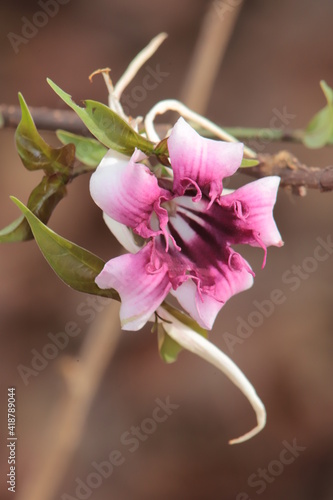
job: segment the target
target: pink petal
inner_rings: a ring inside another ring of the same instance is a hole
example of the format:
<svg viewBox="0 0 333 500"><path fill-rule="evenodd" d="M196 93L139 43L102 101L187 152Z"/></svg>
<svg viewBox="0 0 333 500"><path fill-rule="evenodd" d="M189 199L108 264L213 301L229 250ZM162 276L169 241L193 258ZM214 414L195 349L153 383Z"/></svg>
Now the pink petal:
<svg viewBox="0 0 333 500"><path fill-rule="evenodd" d="M282 246L283 242L273 217L273 207L275 205L280 179L277 175L257 180L246 185L227 195L220 198L219 203L222 207L229 207L234 206L239 215L237 225L239 232L239 237L237 243L247 243L253 246ZM252 237L248 239L245 234L248 230L252 230L253 234L257 235L258 239ZM241 235L243 230L244 236Z"/></svg>
<svg viewBox="0 0 333 500"><path fill-rule="evenodd" d="M167 265L156 260L157 256L153 254L154 248L152 241L136 254L126 254L115 258L107 262L101 272L96 279L97 285L102 289L113 288L117 290L121 298L120 317L123 330L138 330L143 327L157 308L162 302L168 293L171 287L167 272Z"/></svg>
<svg viewBox="0 0 333 500"><path fill-rule="evenodd" d="M136 253L142 248L137 245L135 241L133 232L125 225L118 222L110 217L103 211L103 218L106 224L112 233L118 241L128 252L132 253Z"/></svg>
<svg viewBox="0 0 333 500"><path fill-rule="evenodd" d="M90 186L91 195L97 205L110 217L121 223L134 229L140 236L147 238L153 235L160 234L167 221L167 212L161 208L159 198L165 193L159 186L156 178L147 167L139 163L134 163L138 158L142 157L142 153L136 150L129 161L115 160L113 152L107 154L91 177ZM151 219L154 211L158 213L155 229L151 227Z"/></svg>
<svg viewBox="0 0 333 500"><path fill-rule="evenodd" d="M209 269L211 276L214 276L215 287L210 291L205 292L204 289L199 293L196 283L189 279L176 290L170 291L177 299L181 306L196 320L198 324L204 328L211 329L218 313L226 301L234 295L250 288L253 283L253 278L249 264L237 253L231 251L229 263L219 263L219 268L216 267Z"/></svg>
<svg viewBox="0 0 333 500"><path fill-rule="evenodd" d="M239 167L241 163L243 155L243 144L239 143L230 143L203 138L181 117L175 125L168 140L168 146L170 159L174 174L174 182L173 186L174 192L178 195L183 195L187 187L196 188L198 192L196 199L200 199L202 189L208 186L209 190L210 204L214 202L216 198L220 196L222 191L222 181L224 177L231 176Z"/></svg>

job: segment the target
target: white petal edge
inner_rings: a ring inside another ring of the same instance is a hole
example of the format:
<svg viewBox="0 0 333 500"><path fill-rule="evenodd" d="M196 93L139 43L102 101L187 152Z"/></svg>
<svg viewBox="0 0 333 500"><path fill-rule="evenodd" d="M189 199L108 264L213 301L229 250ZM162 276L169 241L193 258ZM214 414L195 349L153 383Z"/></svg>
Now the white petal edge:
<svg viewBox="0 0 333 500"><path fill-rule="evenodd" d="M140 246L136 245L133 235L129 228L123 224L120 223L113 219L104 212L103 213L103 218L106 224L112 233L121 245L129 252L134 254L138 252L141 248Z"/></svg>
<svg viewBox="0 0 333 500"><path fill-rule="evenodd" d="M163 326L168 335L181 345L181 346L209 362L221 371L238 387L248 400L255 412L257 420L257 424L252 430L237 438L230 440L228 444L236 444L241 443L250 439L260 432L265 427L266 421L266 411L263 404L252 385L243 373L233 361L224 353L217 348L217 347L202 336L179 321L162 307L158 309L159 315L171 323L164 322Z"/></svg>

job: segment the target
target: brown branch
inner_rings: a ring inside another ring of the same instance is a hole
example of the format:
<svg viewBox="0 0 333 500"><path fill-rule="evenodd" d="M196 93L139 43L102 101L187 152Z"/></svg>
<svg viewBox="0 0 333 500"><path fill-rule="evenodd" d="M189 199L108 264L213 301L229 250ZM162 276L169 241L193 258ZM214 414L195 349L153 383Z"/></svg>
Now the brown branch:
<svg viewBox="0 0 333 500"><path fill-rule="evenodd" d="M267 154L257 155L260 162L257 166L246 168L244 172L256 178L266 177L267 176L276 175L281 177L281 187L291 187L293 193L304 196L307 188L318 189L323 192L333 190L333 166L328 166L324 168L314 167L310 167L303 164L293 155L287 151L281 151L274 155Z"/></svg>
<svg viewBox="0 0 333 500"><path fill-rule="evenodd" d="M29 107L30 112L34 120L37 129L54 131L58 129L64 129L71 132L83 135L90 135L88 130L74 111L68 110L51 109L44 107ZM2 117L3 121L2 127L16 128L21 120L21 110L20 106L1 104L0 107L0 117Z"/></svg>
<svg viewBox="0 0 333 500"><path fill-rule="evenodd" d="M258 158L260 162L258 166L245 168L243 172L255 178L260 178L273 175L278 175L281 179L281 187L291 187L293 193L300 195L306 195L306 188L317 189L321 191L333 191L333 166L328 166L324 168L314 167L310 167L301 163L294 155L287 151L281 151L275 155L265 154L259 154ZM85 135L91 135L75 113L70 110L51 110L47 108L29 108L38 129L49 130L53 131L59 128L62 128L70 132ZM0 114L3 118L3 127L16 127L21 119L21 111L19 106L6 105L2 104L0 107Z"/></svg>

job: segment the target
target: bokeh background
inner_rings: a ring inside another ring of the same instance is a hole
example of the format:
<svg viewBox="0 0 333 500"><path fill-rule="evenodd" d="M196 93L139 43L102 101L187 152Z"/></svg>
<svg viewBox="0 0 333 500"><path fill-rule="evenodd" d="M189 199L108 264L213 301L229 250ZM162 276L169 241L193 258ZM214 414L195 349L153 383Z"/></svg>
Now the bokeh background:
<svg viewBox="0 0 333 500"><path fill-rule="evenodd" d="M158 354L156 336L147 328L139 332L122 332L119 346L94 400L79 447L54 498L76 498L77 477L84 481L94 469L91 463L106 461L112 449L119 449L126 459L100 486L81 498L127 500L244 500L250 498L309 500L333 500L333 254L300 277L296 291L286 280L295 270L294 266L308 267L319 239L333 237L331 193L310 192L302 198L280 190L274 215L286 245L282 249L270 248L266 268L261 271L261 250L243 249L257 274L253 289L230 300L219 315L210 339L233 358L252 382L266 406L269 420L264 431L251 441L232 447L226 442L254 426L254 415L245 398L220 372L188 353L182 353L174 365L164 365ZM132 58L156 34L165 30L170 36L147 65L168 74L132 111L143 115L159 99L180 97L203 19L210 2L198 0L139 1L69 0L28 43L20 44L16 55L7 33L21 34L24 17L31 20L40 7L37 1L12 0L1 4L0 102L17 105L17 91L21 91L29 105L66 108L44 81L48 76L78 100L90 98L106 102L107 94L101 78L89 84L88 75L97 68L109 66L116 82ZM220 124L267 127L277 111L293 114L289 127L303 127L325 102L318 82L323 79L333 86L332 42L333 3L329 0L261 1L244 1L211 95L205 115ZM18 465L17 488L23 488L25 480L39 468L35 458L43 447L53 448L46 438L49 421L63 387L59 373L60 355L25 385L18 371L18 365L31 366L32 348L40 352L49 341L47 334L61 332L69 321L75 321L83 331L70 341L62 355L73 355L77 360L87 327L87 316L78 316L77 309L87 298L63 285L48 266L33 242L0 246L1 432L6 437L6 387L15 385L17 394ZM101 214L88 195L88 177L81 177L69 186L69 192L52 217L50 227L107 260L121 249L102 222ZM19 213L8 197L12 193L24 202L41 175L25 171L15 150L13 129L0 130L0 227L9 224ZM122 434L152 415L156 398L167 399L180 406L132 453L121 441ZM274 289L280 289L286 299L242 342L228 348L226 333L236 335L239 318L246 322L258 303L268 299ZM298 145L287 145L305 164L320 166L332 165L332 148L309 151ZM4 439L0 440L0 499L12 498L6 486L7 452ZM293 462L281 468L276 462L288 442L304 447ZM268 141L256 145L263 152L275 152L286 146ZM267 469L269 479L253 486L260 469ZM143 82L144 68L127 92ZM56 145L54 135L46 132L43 137ZM229 1L233 7L240 2Z"/></svg>

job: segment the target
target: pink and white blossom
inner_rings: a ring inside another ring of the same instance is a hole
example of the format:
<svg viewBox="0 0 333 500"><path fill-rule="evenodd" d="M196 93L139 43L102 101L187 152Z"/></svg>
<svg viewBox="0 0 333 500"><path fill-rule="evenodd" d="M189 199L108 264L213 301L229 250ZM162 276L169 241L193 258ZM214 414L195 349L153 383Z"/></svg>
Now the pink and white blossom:
<svg viewBox="0 0 333 500"><path fill-rule="evenodd" d="M202 138L181 117L174 127L168 140L169 157L173 173L173 180L159 179L142 163L144 156L139 150L129 159L106 155L92 177L90 187L92 197L105 214L108 220L115 220L145 239L145 245L138 251L116 257L108 262L96 279L97 286L104 289L115 288L121 297L121 319L123 329L138 330L147 322L169 293L173 294L185 310L204 328L211 328L220 309L230 297L252 286L254 273L244 258L231 247L236 244L247 244L262 247L265 253L269 245L279 246L283 244L272 214L280 179L276 177L264 178L248 184L223 196L223 180L236 172L242 162L243 148L242 143L229 143Z"/></svg>

